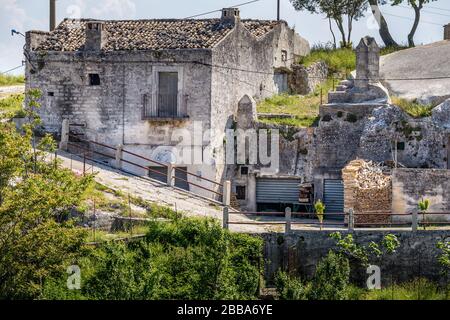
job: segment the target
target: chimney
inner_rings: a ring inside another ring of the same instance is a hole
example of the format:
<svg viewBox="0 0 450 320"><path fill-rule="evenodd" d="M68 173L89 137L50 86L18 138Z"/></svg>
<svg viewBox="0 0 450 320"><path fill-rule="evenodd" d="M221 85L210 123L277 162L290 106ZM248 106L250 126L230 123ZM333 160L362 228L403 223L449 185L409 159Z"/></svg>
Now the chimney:
<svg viewBox="0 0 450 320"><path fill-rule="evenodd" d="M86 23L86 32L85 51L101 51L104 47L106 43L107 39L107 35L104 26L104 22L100 21L90 21Z"/></svg>
<svg viewBox="0 0 450 320"><path fill-rule="evenodd" d="M49 23L49 27L50 31L51 31L55 30L56 26L56 0L50 0L50 4Z"/></svg>
<svg viewBox="0 0 450 320"><path fill-rule="evenodd" d="M223 8L222 11L221 23L232 24L236 24L240 19L240 12L238 8Z"/></svg>
<svg viewBox="0 0 450 320"><path fill-rule="evenodd" d="M450 24L448 24L444 26L444 40L450 40Z"/></svg>

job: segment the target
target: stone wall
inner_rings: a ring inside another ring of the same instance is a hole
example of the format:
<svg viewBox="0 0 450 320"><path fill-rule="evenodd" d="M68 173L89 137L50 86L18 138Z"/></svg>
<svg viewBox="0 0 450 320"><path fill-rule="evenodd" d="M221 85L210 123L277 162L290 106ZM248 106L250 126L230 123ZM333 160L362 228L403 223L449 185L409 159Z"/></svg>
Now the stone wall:
<svg viewBox="0 0 450 320"><path fill-rule="evenodd" d="M223 146L225 129L232 127L237 110L238 101L245 95L260 98L276 94L273 76L273 68L290 67L292 58L309 53L309 44L284 23L278 25L261 39L257 39L240 23L236 23L235 29L213 49L124 51L110 52L81 51L77 52L30 52L30 60L35 69L28 62L26 72L28 88L40 88L43 94L39 111L45 130L56 134L60 132L63 118L68 118L70 123L84 125L76 128L85 138L110 145L122 145L127 150L160 161L179 143L180 135L191 133L188 141L182 140L186 144L204 151L210 142L210 151L216 158L213 164L191 165L192 159L186 165L180 156L173 159L178 166L187 166L189 172L219 181L223 178L224 165L223 158ZM145 104L155 105L156 98L157 76L160 71L179 72L179 105L189 118L172 120L146 120L142 117ZM90 86L88 74L99 74L100 86ZM28 34L28 46L31 50L33 42L40 41L34 32ZM146 174L145 170L126 165L127 170L137 174ZM195 136L195 126L201 121L200 136ZM213 188L210 183L202 182L204 187ZM199 184L198 178L189 177L194 183ZM289 60L283 61L285 51ZM141 165L149 165L144 161L139 161ZM111 150L100 150L105 153Z"/></svg>
<svg viewBox="0 0 450 320"><path fill-rule="evenodd" d="M387 233L395 234L400 241L401 245L395 254L386 256L380 261L371 261L371 263L380 266L382 285L387 285L392 282L410 281L418 277L425 277L443 283L447 280L441 273L441 268L437 260L439 253L435 243L443 240L450 241L450 233L446 231L420 231L416 232L404 231L387 232L377 231L357 231L352 233L357 243L368 245L371 241L380 242ZM335 248L335 240L330 238L330 232L310 231L294 232L286 235L273 233L263 235L264 242L265 274L266 283L272 286L275 273L280 269L299 275L304 279L311 279L314 275L317 264L331 249ZM352 266L351 278L354 283L364 286L368 276L365 269Z"/></svg>
<svg viewBox="0 0 450 320"><path fill-rule="evenodd" d="M450 213L450 170L426 169L406 169L401 168L393 170L393 176L392 180L393 186L393 196L392 211L401 214L407 214L417 210L418 202L423 199L429 199L431 203L430 212L438 213L443 212ZM428 218L430 219L441 219L450 220L450 215L444 217L436 216Z"/></svg>
<svg viewBox="0 0 450 320"><path fill-rule="evenodd" d="M292 65L292 73L289 74L288 82L290 91L295 94L305 95L310 93L314 91L319 84L327 80L328 76L328 66L324 61L320 61L308 67L298 64Z"/></svg>

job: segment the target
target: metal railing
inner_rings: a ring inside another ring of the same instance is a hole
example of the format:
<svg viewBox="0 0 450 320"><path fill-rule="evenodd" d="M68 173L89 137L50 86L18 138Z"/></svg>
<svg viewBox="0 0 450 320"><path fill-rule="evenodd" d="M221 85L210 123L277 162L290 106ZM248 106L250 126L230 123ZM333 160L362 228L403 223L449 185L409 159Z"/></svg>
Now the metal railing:
<svg viewBox="0 0 450 320"><path fill-rule="evenodd" d="M178 94L158 94L154 96L150 96L144 93L143 98L143 108L142 117L144 120L149 119L184 119L188 117L186 107L186 101L187 97L183 96L179 99Z"/></svg>
<svg viewBox="0 0 450 320"><path fill-rule="evenodd" d="M231 211L227 207L223 209L223 227L229 229L230 225L244 225L271 226L284 225L286 233L291 232L293 226L308 227L316 226L319 227L338 227L352 231L359 228L386 228L390 229L401 228L411 228L412 231L417 231L422 226L424 230L428 226L450 226L450 212L432 213L427 213L415 212L407 214L400 214L378 211L376 212L354 213L352 209L345 213L325 213L323 222L319 221L315 213L308 213L292 212L291 208L287 207L284 212L245 212ZM231 216L238 216L238 215L252 219L249 221L239 221L231 220ZM445 221L430 221L428 218L434 216L446 217ZM393 217L400 217L405 218L409 221L393 221ZM386 220L381 222L380 221L372 222L361 218L370 218L375 217L375 220ZM330 221L329 218L343 218L338 221ZM261 217L268 218L263 220L258 221ZM301 220L295 220L295 219L304 218Z"/></svg>
<svg viewBox="0 0 450 320"><path fill-rule="evenodd" d="M82 152L76 154L84 159L84 169L87 160L94 162L96 155L112 160L116 169L123 170L122 165L124 163L146 171L148 174L153 173L158 175L167 179L166 184L171 187L175 187L175 181L181 181L185 182L190 186L206 191L214 196L208 200L221 201L223 205L229 205L230 199L230 184L228 181L223 184L190 172L182 168L179 168L170 163L163 163L124 149L123 147L115 147L102 143L82 138L78 135L68 133L67 136L67 141L64 142L64 149L70 152L72 147ZM148 163L147 165L130 160L129 157L133 157ZM92 146L98 147L112 151L114 155L98 148L92 148ZM204 184L194 183L189 177L197 179ZM162 167L161 171L150 168L153 166ZM176 172L182 173L187 179L177 176ZM124 154L129 156L126 160ZM83 168L83 175L86 172ZM74 141L70 141L71 137Z"/></svg>

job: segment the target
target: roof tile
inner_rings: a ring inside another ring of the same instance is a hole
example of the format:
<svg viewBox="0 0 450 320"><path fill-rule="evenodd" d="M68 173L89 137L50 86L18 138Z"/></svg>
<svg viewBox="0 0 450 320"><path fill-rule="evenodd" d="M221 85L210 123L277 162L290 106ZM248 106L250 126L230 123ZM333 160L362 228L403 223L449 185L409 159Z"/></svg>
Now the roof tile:
<svg viewBox="0 0 450 320"><path fill-rule="evenodd" d="M211 48L223 39L234 27L230 24L221 23L220 19L210 19L198 20L188 19L184 20L168 19L164 20L139 20L117 21L103 21L109 38L105 46L105 51L140 50L171 49L188 49ZM88 19L65 19L55 30L49 33L47 39L40 44L35 50L61 51L77 51L83 49L85 41L85 31L87 22L96 20ZM256 38L260 38L272 30L280 22L261 20L242 20L244 25Z"/></svg>

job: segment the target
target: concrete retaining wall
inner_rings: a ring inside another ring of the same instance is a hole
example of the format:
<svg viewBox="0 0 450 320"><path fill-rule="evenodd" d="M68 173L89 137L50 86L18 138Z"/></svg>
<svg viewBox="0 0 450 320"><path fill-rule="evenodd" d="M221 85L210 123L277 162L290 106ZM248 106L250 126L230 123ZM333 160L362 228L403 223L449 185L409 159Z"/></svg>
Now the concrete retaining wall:
<svg viewBox="0 0 450 320"><path fill-rule="evenodd" d="M401 245L395 254L386 257L381 261L374 261L370 263L380 266L383 286L393 281L398 282L408 281L418 277L425 277L438 282L444 282L449 279L442 275L437 259L439 252L436 247L436 243L443 240L450 241L450 231L419 231L414 233L410 231L387 232L383 231L355 231L353 235L357 243L368 245L371 241L380 242L386 234L390 233L394 234L400 239ZM331 232L321 231L302 231L285 235L273 233L263 235L264 243L264 256L266 260L265 277L268 286L273 284L273 277L280 268L300 276L304 279L311 279L314 274L318 261L326 255L331 249L335 248L335 240L330 238ZM351 277L353 282L363 286L367 279L366 270L353 264Z"/></svg>

